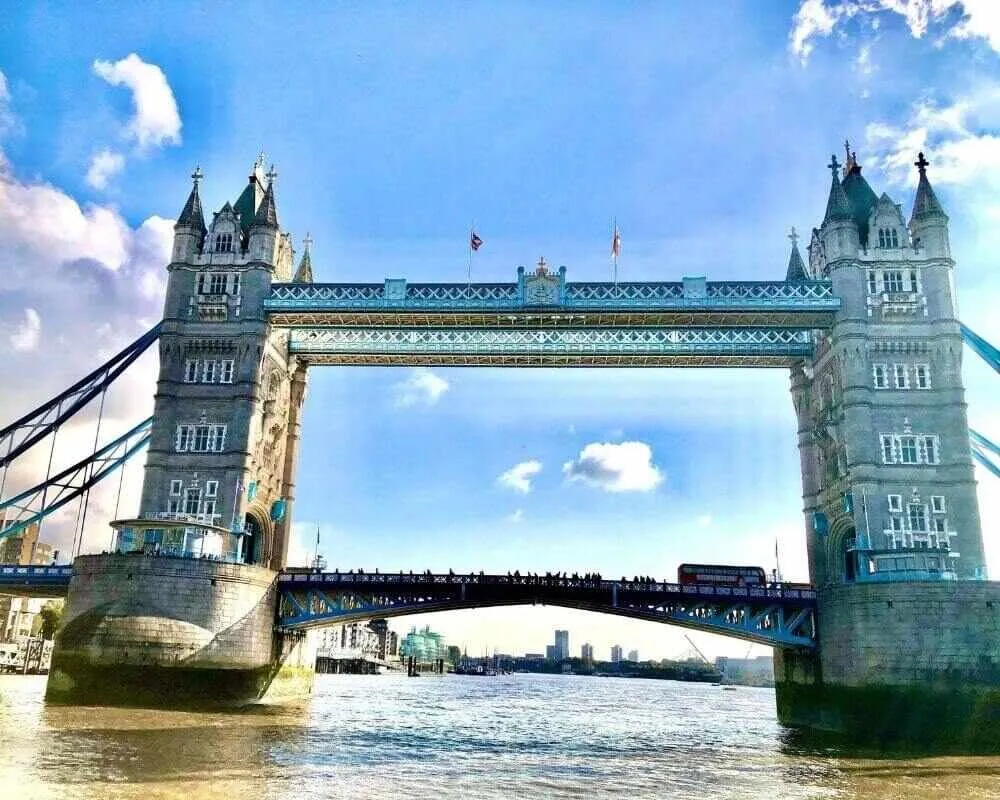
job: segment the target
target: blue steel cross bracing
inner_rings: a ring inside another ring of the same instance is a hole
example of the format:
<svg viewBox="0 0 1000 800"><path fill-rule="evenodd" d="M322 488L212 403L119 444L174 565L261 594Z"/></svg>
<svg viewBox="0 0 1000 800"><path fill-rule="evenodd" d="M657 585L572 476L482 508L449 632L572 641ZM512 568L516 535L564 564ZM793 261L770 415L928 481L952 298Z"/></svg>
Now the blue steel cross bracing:
<svg viewBox="0 0 1000 800"><path fill-rule="evenodd" d="M288 571L279 575L279 627L291 630L359 620L445 610L542 603L659 622L727 635L771 646L810 648L815 647L815 590L805 584L759 587L682 586L677 584L500 575L437 575L353 574Z"/></svg>
<svg viewBox="0 0 1000 800"><path fill-rule="evenodd" d="M1000 373L1000 351L963 324L961 327L961 331L964 341L988 364L996 371Z"/></svg>
<svg viewBox="0 0 1000 800"><path fill-rule="evenodd" d="M0 503L0 517L5 520L6 526L0 533L0 540L13 536L79 497L117 469L148 444L153 419L151 416L121 436L75 464L35 486Z"/></svg>
<svg viewBox="0 0 1000 800"><path fill-rule="evenodd" d="M95 370L53 398L4 428L0 432L0 467L4 467L55 430L61 423L75 414L110 386L118 376L157 340L160 334L161 323L151 329Z"/></svg>

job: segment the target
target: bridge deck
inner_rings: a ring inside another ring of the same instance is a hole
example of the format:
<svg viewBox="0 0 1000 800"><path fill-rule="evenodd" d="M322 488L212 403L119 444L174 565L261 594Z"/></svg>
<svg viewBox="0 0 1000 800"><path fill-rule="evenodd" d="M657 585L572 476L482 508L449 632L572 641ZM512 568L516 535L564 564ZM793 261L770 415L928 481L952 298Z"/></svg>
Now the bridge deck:
<svg viewBox="0 0 1000 800"><path fill-rule="evenodd" d="M0 565L0 594L42 598L57 598L66 596L72 572L72 566L25 566L23 565Z"/></svg>
<svg viewBox="0 0 1000 800"><path fill-rule="evenodd" d="M427 612L496 606L533 604L554 605L673 624L732 636L772 646L815 647L815 591L810 586L726 587L705 585L685 586L670 583L598 580L503 575L353 574L292 571L279 575L280 596L279 625L289 629L316 627L333 623Z"/></svg>

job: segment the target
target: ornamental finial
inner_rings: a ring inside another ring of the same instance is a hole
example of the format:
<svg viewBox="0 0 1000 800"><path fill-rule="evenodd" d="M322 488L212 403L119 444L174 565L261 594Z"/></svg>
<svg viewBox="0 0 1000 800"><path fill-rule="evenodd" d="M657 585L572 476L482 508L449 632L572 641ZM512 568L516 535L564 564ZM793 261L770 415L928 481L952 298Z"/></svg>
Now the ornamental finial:
<svg viewBox="0 0 1000 800"><path fill-rule="evenodd" d="M544 256L540 256L537 266L536 275L545 275L548 271L546 262Z"/></svg>
<svg viewBox="0 0 1000 800"><path fill-rule="evenodd" d="M918 154L918 160L914 164L918 169L921 176L925 176L926 169L930 162L927 161L923 152L921 150Z"/></svg>
<svg viewBox="0 0 1000 800"><path fill-rule="evenodd" d="M790 230L788 237L792 244L793 248L797 247L797 243L799 236L794 226L792 226Z"/></svg>
<svg viewBox="0 0 1000 800"><path fill-rule="evenodd" d="M191 175L195 187L196 189L203 177L203 173L199 164Z"/></svg>
<svg viewBox="0 0 1000 800"><path fill-rule="evenodd" d="M834 178L837 178L837 172L840 165L836 158L835 154L831 156L831 163L826 166L831 170L831 171Z"/></svg>
<svg viewBox="0 0 1000 800"><path fill-rule="evenodd" d="M278 174L273 163L272 163L268 171L265 175L270 183L274 183L275 180L278 176Z"/></svg>
<svg viewBox="0 0 1000 800"><path fill-rule="evenodd" d="M313 240L308 232L304 238L303 242L305 253L308 253L313 242Z"/></svg>

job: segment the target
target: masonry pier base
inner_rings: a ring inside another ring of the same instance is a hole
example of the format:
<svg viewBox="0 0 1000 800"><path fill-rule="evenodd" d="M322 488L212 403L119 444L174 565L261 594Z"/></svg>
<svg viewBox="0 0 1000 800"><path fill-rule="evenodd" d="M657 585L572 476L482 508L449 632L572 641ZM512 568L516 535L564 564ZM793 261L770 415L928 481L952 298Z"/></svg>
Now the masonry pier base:
<svg viewBox="0 0 1000 800"><path fill-rule="evenodd" d="M778 720L787 726L837 734L856 744L913 744L933 750L1000 750L1000 582L934 582L918 583L876 583L835 586L818 592L819 651L776 650L775 673Z"/></svg>
<svg viewBox="0 0 1000 800"><path fill-rule="evenodd" d="M310 696L314 671L314 647L309 635L285 636L275 632L276 585L274 572L258 566L162 556L112 554L77 558L68 596L64 624L57 638L45 697L49 702L82 705L111 705L193 709L243 706L255 702L302 703Z"/></svg>

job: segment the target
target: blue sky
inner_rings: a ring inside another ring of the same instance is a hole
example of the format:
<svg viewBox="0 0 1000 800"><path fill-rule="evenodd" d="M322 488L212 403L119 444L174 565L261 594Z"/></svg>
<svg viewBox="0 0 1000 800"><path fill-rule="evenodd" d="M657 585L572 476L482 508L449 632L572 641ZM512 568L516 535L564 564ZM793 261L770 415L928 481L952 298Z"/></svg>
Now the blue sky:
<svg viewBox="0 0 1000 800"><path fill-rule="evenodd" d="M712 279L784 277L790 226L805 232L821 220L829 181L825 164L848 136L874 188L910 208L916 150L927 150L932 181L949 213L962 319L988 338L1000 341L1000 326L990 306L1000 294L995 259L1000 208L1000 19L989 2L745 2L707 4L467 3L424 8L366 3L308 6L146 4L142 14L104 13L60 2L8 10L0 38L0 248L9 258L0 298L0 336L9 342L0 411L9 419L55 392L158 319L172 221L184 203L194 165L202 165L207 209L236 198L259 149L277 165L279 220L299 241L310 231L318 281L465 280L468 229L473 220L485 242L473 265L477 280L512 280L518 264L566 264L571 281L608 277L611 217L622 229L621 278L670 280L701 273ZM311 371L296 510L296 556L311 552L318 525L327 559L343 568L574 571L670 576L680 561L729 560L771 566L777 537L786 574L805 578L805 551L794 423L785 372L327 369ZM571 627L573 648L589 637L602 653L615 641L653 657L679 653L686 645L676 630L549 609L526 609L435 616L430 623L470 649L541 650L555 627ZM151 408L155 358L147 358L112 395L106 429L124 430ZM640 443L623 456L617 486L569 480L564 467L592 446ZM994 383L970 354L965 367L971 420L987 434L1000 439ZM91 550L104 546L118 486L96 494L85 539ZM999 570L997 482L982 474L983 513L991 562ZM56 450L66 462L93 439L93 420L66 429ZM141 475L130 468L120 508L134 510ZM700 636L708 652L744 654L743 645ZM45 535L68 543L73 519L50 522ZM34 463L13 476L27 482Z"/></svg>

